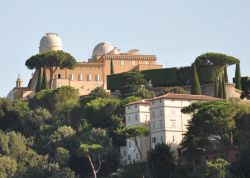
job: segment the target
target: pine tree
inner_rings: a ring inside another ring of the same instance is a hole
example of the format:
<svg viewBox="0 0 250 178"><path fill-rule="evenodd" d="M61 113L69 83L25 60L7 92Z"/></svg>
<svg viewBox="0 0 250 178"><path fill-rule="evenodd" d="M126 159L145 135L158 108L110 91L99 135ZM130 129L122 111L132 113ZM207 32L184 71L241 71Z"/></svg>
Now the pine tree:
<svg viewBox="0 0 250 178"><path fill-rule="evenodd" d="M195 63L193 63L192 66L192 71L193 75L191 89L191 94L198 95L202 94L201 93L201 88L198 75Z"/></svg>
<svg viewBox="0 0 250 178"><path fill-rule="evenodd" d="M227 71L227 67L224 68L224 73L225 83L228 83L228 76Z"/></svg>
<svg viewBox="0 0 250 178"><path fill-rule="evenodd" d="M38 70L38 78L36 88L36 92L39 92L41 90L42 80L42 71L40 67Z"/></svg>
<svg viewBox="0 0 250 178"><path fill-rule="evenodd" d="M110 70L110 74L114 74L114 68L113 59L111 59Z"/></svg>
<svg viewBox="0 0 250 178"><path fill-rule="evenodd" d="M235 77L235 84L236 86L234 87L240 90L242 90L241 83L241 76L240 67L240 63L238 63L236 64Z"/></svg>
<svg viewBox="0 0 250 178"><path fill-rule="evenodd" d="M48 89L48 83L46 73L46 69L44 66L43 70L43 74L42 81L41 90L45 90Z"/></svg>

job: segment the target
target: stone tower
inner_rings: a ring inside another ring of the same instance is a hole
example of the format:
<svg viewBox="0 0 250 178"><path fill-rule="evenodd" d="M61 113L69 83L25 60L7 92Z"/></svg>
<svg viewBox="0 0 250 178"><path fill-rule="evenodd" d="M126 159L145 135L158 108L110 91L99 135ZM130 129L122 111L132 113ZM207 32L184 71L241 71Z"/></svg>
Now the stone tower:
<svg viewBox="0 0 250 178"><path fill-rule="evenodd" d="M22 87L23 83L23 81L21 79L20 74L18 74L18 77L16 81L16 87L18 88Z"/></svg>

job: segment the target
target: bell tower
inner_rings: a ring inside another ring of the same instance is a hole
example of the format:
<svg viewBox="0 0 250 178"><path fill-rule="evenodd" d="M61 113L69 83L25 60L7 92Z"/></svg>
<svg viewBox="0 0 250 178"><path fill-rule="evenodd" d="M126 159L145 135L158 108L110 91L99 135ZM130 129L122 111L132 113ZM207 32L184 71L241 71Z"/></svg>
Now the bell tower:
<svg viewBox="0 0 250 178"><path fill-rule="evenodd" d="M23 86L23 81L21 79L20 74L18 74L18 77L16 81L16 87L20 88L21 87Z"/></svg>

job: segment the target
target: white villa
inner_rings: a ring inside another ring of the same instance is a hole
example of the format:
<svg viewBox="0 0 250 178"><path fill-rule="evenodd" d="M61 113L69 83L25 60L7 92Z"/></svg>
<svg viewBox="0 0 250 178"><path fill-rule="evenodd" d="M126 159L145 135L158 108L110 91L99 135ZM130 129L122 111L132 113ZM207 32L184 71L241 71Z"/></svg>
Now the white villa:
<svg viewBox="0 0 250 178"><path fill-rule="evenodd" d="M194 102L203 102L208 101L220 100L222 99L213 97L209 96L203 95L179 94L169 93L155 98L151 100L143 100L136 102L131 103L125 106L126 126L131 126L142 125L150 129L150 134L146 137L142 137L138 138L139 146L143 154L142 159L140 159L139 154L134 142L130 139L126 139L126 146L121 147L121 164L128 164L139 161L145 161L147 158L147 152L155 147L155 145L161 143L170 144L172 148L177 156L177 150L187 130L187 126L188 122L191 118L191 115L182 113L181 109L189 105Z"/></svg>

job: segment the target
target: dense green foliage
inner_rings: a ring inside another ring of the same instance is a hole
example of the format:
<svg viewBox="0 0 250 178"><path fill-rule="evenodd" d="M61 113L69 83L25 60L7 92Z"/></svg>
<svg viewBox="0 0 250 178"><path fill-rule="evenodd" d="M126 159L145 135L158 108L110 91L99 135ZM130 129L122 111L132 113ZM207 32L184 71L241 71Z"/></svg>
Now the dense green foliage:
<svg viewBox="0 0 250 178"><path fill-rule="evenodd" d="M206 161L206 165L205 170L206 177L211 178L228 178L230 174L228 169L230 164L225 160L221 158L219 158L215 160Z"/></svg>
<svg viewBox="0 0 250 178"><path fill-rule="evenodd" d="M117 176L117 178L140 178L142 177L146 178L150 178L150 174L149 172L147 163L143 162L137 162L139 163L135 163L130 165L125 166L121 172Z"/></svg>
<svg viewBox="0 0 250 178"><path fill-rule="evenodd" d="M247 141L248 145L242 148L240 152L239 159L232 163L230 171L238 178L246 178L250 177L250 171L249 167L250 161L250 157L249 153L250 151L249 140Z"/></svg>
<svg viewBox="0 0 250 178"><path fill-rule="evenodd" d="M159 144L155 146L154 150L149 151L148 155L148 159L149 169L154 178L169 178L174 174L175 170L175 161L172 151L171 153L171 148L167 145L163 144Z"/></svg>
<svg viewBox="0 0 250 178"><path fill-rule="evenodd" d="M182 110L185 113L193 113L193 117L190 121L188 125L188 130L185 135L184 140L182 144L183 148L185 148L188 155L192 155L196 153L197 148L202 148L209 145L209 137L213 137L215 139L221 144L226 145L230 145L231 139L231 134L235 127L235 122L234 118L237 112L237 108L232 103L225 101L212 101L214 102L196 103Z"/></svg>
<svg viewBox="0 0 250 178"><path fill-rule="evenodd" d="M146 82L146 81L143 74L139 72L126 72L128 73L124 73L123 79L120 91L123 97L125 98L125 97L138 95L138 92L145 86Z"/></svg>
<svg viewBox="0 0 250 178"><path fill-rule="evenodd" d="M249 177L249 170L247 166L249 163L250 158L247 153L249 151L250 129L249 125L250 121L250 106L248 103L240 102L236 100L232 100L228 101L217 101L202 103L195 103L190 106L183 109L182 112L187 113L193 114L193 118L190 121L188 125L188 130L186 134L182 143L183 152L184 156L187 160L192 160L192 158L200 153L200 150L211 147L218 146L225 149L235 148L240 151L240 155L236 161L230 164L221 159L213 161L207 162L205 172L202 170L198 177L224 177L228 178L233 176L229 174L232 174L238 178L245 177Z"/></svg>
<svg viewBox="0 0 250 178"><path fill-rule="evenodd" d="M249 98L250 96L250 78L246 76L247 77L241 77L241 82L242 92L243 90L241 97L242 98ZM236 83L236 79L234 78L233 77L233 82Z"/></svg>
<svg viewBox="0 0 250 178"><path fill-rule="evenodd" d="M145 70L140 72L144 75L144 77L147 81L151 81L154 87L166 87L181 86L185 86L190 85L190 84L192 80L192 71L191 67L183 67L179 68L169 68L159 69ZM203 84L204 83L210 83L215 81L215 73L212 69L211 67L197 66L197 70L200 82ZM119 90L121 89L122 83L124 80L124 73L119 74L109 75L107 78L107 85L108 89L112 91Z"/></svg>
<svg viewBox="0 0 250 178"><path fill-rule="evenodd" d="M89 155L96 169L99 165L95 163L101 157L101 167L96 173L100 176L105 176L116 170L119 164L119 146L124 144L125 140L125 136L116 131L121 130L124 126L124 120L123 115L124 111L123 104L138 98L133 98L122 100L114 98L101 88L97 88L88 96L80 98L76 90L70 87L62 87L54 90L43 90L37 93L33 98L28 101L12 101L5 99L0 99L0 164L7 163L5 166L1 166L0 173L2 177L14 177L23 178L36 177L40 178L57 177L73 178L78 176L83 177L91 176L91 165L88 158ZM94 120L92 114L99 117L99 119ZM103 118L103 122L98 122ZM100 97L107 98L102 100ZM105 110L106 114L102 114ZM84 150L84 146L88 148Z"/></svg>

